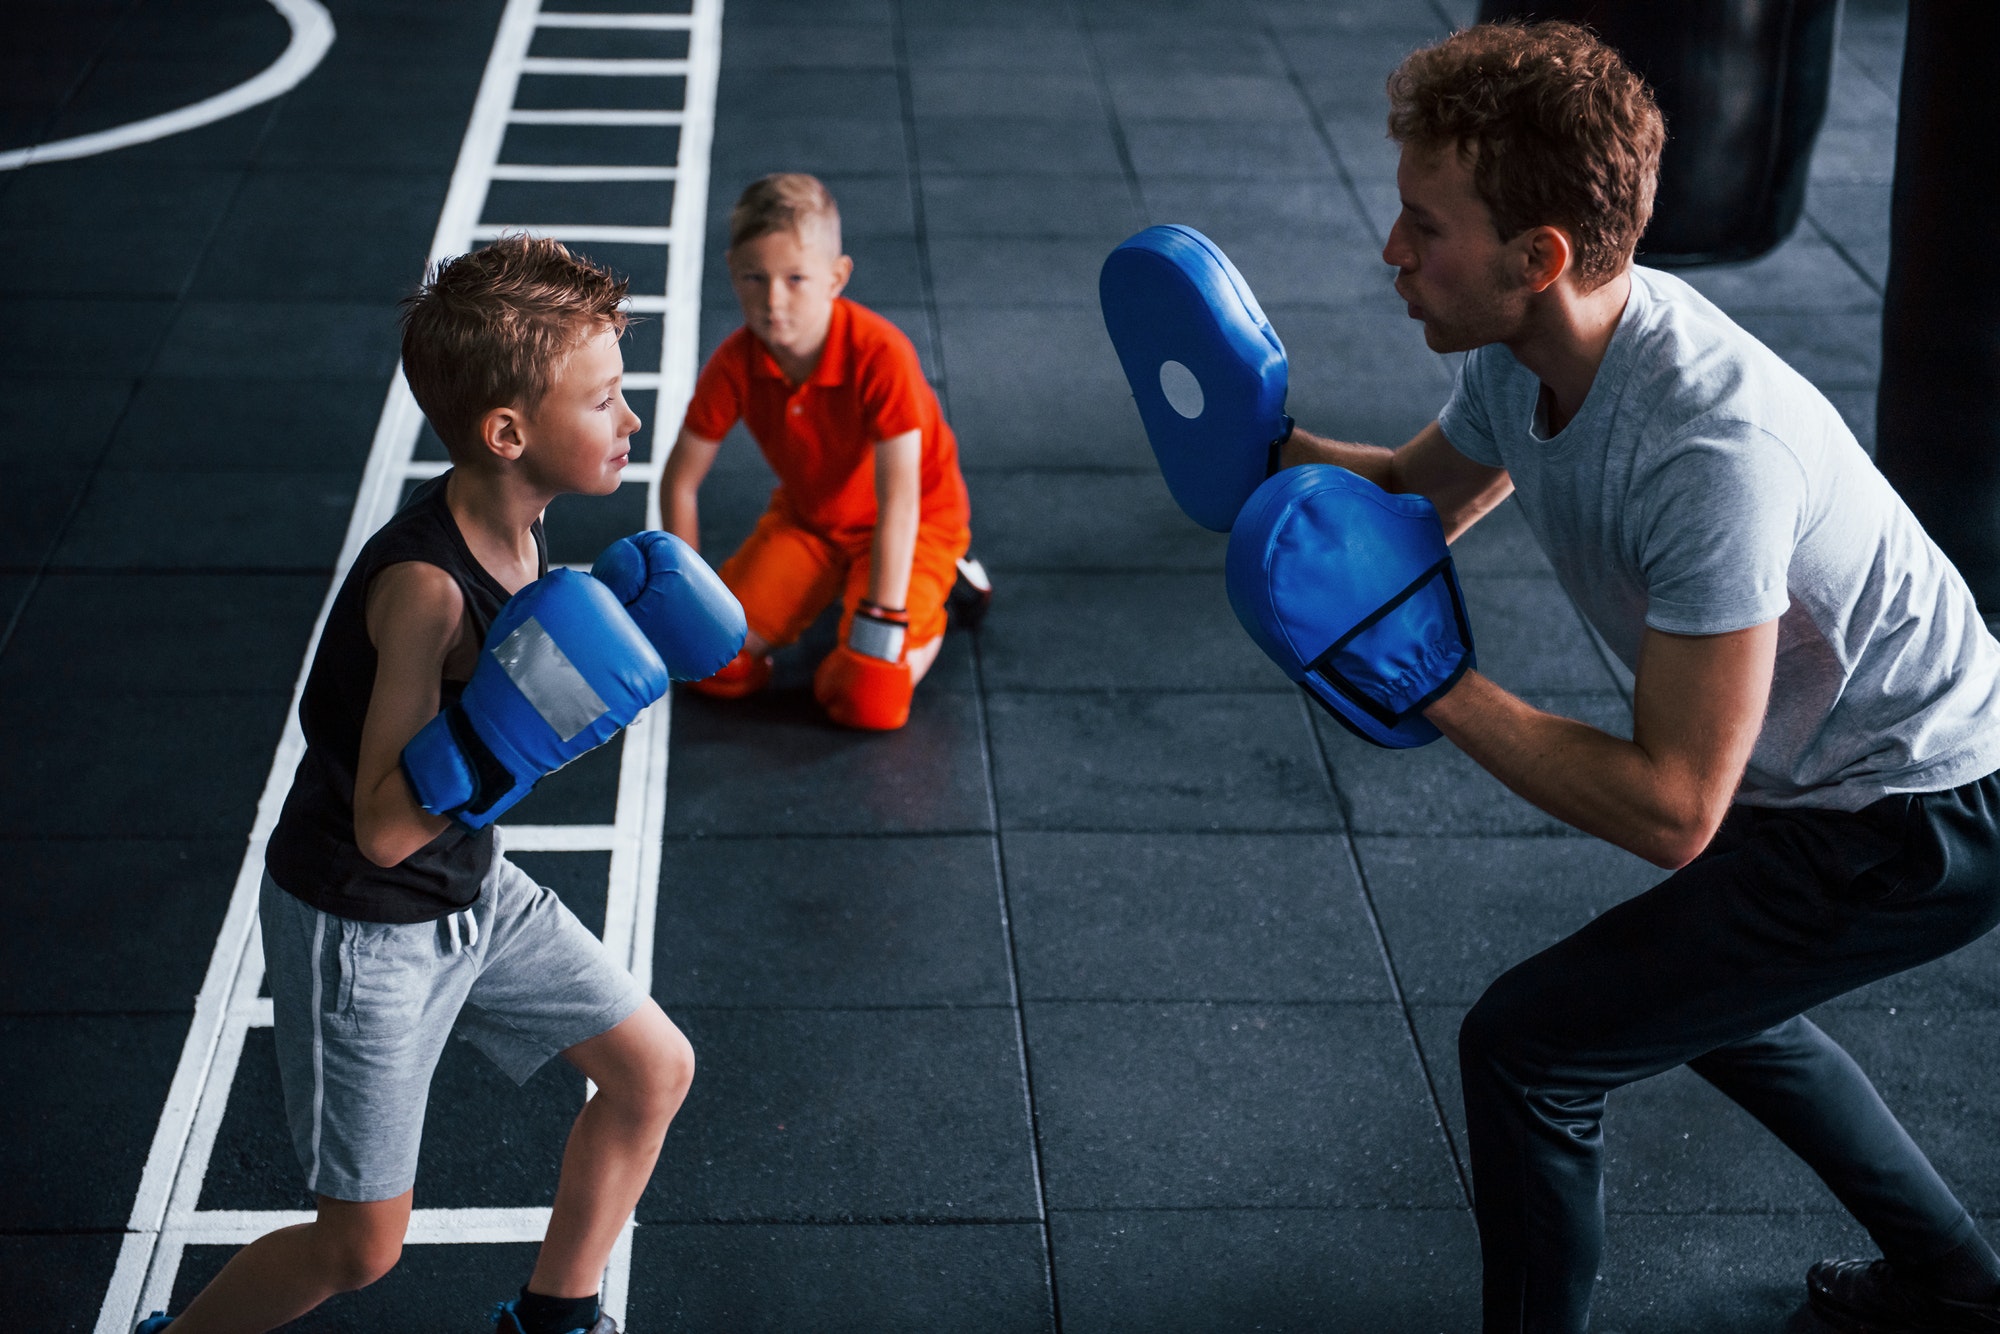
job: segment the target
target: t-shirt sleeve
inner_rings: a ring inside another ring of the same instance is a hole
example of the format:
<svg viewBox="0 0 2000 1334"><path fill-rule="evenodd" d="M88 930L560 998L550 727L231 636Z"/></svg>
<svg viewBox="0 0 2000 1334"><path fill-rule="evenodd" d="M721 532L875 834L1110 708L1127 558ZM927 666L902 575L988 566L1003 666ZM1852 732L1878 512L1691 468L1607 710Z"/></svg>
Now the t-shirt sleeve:
<svg viewBox="0 0 2000 1334"><path fill-rule="evenodd" d="M1484 349L1475 349L1462 360L1456 376L1452 395L1439 415L1439 425L1449 444L1467 458L1486 467L1500 468L1505 466L1493 433L1486 391L1488 379L1482 373L1485 367Z"/></svg>
<svg viewBox="0 0 2000 1334"><path fill-rule="evenodd" d="M720 441L741 417L743 409L744 378L740 370L743 357L738 337L730 337L718 348L703 368L683 418L682 428L695 436L714 441Z"/></svg>
<svg viewBox="0 0 2000 1334"><path fill-rule="evenodd" d="M1658 466L1646 472L1635 490L1639 565L1648 591L1646 625L1661 632L1692 635L1724 634L1773 620L1789 608L1788 575L1808 501L1805 472L1791 449L1758 427L1727 422L1697 427L1698 435L1680 438Z"/></svg>
<svg viewBox="0 0 2000 1334"><path fill-rule="evenodd" d="M871 445L922 427L925 421L924 398L928 388L915 349L905 337L887 338L869 349L861 360L859 388L867 440Z"/></svg>

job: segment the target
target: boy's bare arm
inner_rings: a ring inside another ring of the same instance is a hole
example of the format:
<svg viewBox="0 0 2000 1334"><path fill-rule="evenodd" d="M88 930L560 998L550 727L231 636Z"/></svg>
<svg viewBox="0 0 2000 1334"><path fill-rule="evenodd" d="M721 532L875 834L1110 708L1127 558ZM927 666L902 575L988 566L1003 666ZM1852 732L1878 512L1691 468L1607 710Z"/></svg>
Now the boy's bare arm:
<svg viewBox="0 0 2000 1334"><path fill-rule="evenodd" d="M878 516L871 556L869 600L887 608L905 610L920 519L922 431L912 430L875 444L875 482Z"/></svg>
<svg viewBox="0 0 2000 1334"><path fill-rule="evenodd" d="M1391 492L1422 494L1436 506L1448 540L1453 540L1508 496L1514 487L1505 470L1485 467L1457 452L1434 421L1397 450L1315 436L1302 429L1294 429L1280 456L1281 467L1313 462L1335 464L1364 477Z"/></svg>
<svg viewBox="0 0 2000 1334"><path fill-rule="evenodd" d="M662 474L660 496L662 528L680 538L698 551L700 547L697 497L699 488L713 464L720 442L695 435L684 428L679 433Z"/></svg>
<svg viewBox="0 0 2000 1334"><path fill-rule="evenodd" d="M378 655L376 673L361 737L354 798L355 836L362 854L379 866L395 866L450 827L450 819L430 814L417 805L399 765L403 748L440 711L440 680L447 658L463 637L464 601L458 586L443 569L418 561L389 566L375 577L369 590L365 623Z"/></svg>

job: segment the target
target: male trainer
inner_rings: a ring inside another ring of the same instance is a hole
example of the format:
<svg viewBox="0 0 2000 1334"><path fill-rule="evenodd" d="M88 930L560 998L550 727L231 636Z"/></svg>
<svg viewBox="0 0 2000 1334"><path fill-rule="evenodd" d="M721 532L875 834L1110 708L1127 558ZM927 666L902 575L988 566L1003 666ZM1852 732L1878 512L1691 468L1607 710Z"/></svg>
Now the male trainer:
<svg viewBox="0 0 2000 1334"><path fill-rule="evenodd" d="M1252 453L1254 485L1270 439L1283 466L1249 501L1228 468L1187 475L1154 423L1174 424L1146 379L1160 362L1121 330L1134 254L1180 244L1141 235L1106 267L1107 316L1176 495L1223 496L1232 600L1258 641L1358 733L1385 746L1421 745L1436 729L1538 808L1676 873L1497 979L1463 1022L1460 1051L1483 1270L1486 1331L1583 1331L1603 1240L1601 1116L1609 1090L1686 1063L1781 1137L1871 1232L1885 1259L1816 1263L1807 1276L1811 1306L1838 1329L1889 1334L2000 1329L2000 1260L1851 1058L1802 1013L1844 992L1958 949L2000 921L2000 655L1965 586L1814 387L1682 281L1631 263L1652 206L1664 126L1646 87L1613 52L1577 26L1475 26L1408 57L1388 82L1402 207L1383 253L1432 350L1469 353L1441 417L1396 451L1284 432L1281 350L1240 401L1279 388ZM1636 676L1630 741L1536 709L1480 675L1443 546L1511 493L1568 594ZM1202 365L1261 365L1255 302L1194 257L1182 261L1234 343Z"/></svg>
<svg viewBox="0 0 2000 1334"><path fill-rule="evenodd" d="M1440 418L1395 452L1293 434L1280 461L1337 463L1393 491L1423 493L1453 537L1515 490L1525 519L1576 605L1635 673L1631 741L1537 710L1470 669L1424 713L1448 738L1529 802L1676 873L1498 978L1464 1020L1460 1048L1489 1331L1583 1331L1602 1248L1601 1116L1608 1091L1686 1062L1798 1152L1873 1235L1885 1260L1821 1262L1807 1276L1811 1305L1840 1329L1879 1331L2000 1330L2000 1260L1853 1060L1801 1012L1859 986L1956 950L2000 921L2000 656L1963 581L1874 468L1830 404L1804 379L1683 282L1631 263L1653 202L1663 123L1642 81L1580 27L1476 26L1408 57L1389 82L1402 209L1383 253L1432 350L1469 353Z"/></svg>

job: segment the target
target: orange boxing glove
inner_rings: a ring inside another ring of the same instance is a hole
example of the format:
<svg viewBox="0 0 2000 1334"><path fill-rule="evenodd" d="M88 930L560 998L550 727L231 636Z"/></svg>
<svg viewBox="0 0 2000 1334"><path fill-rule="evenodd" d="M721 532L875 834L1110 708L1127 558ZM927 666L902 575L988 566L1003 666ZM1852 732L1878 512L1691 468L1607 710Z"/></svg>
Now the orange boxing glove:
<svg viewBox="0 0 2000 1334"><path fill-rule="evenodd" d="M762 690L769 682L773 669L772 658L767 654L754 656L746 649L739 651L732 660L712 676L690 683L690 688L714 698L727 699L743 698Z"/></svg>
<svg viewBox="0 0 2000 1334"><path fill-rule="evenodd" d="M907 723L914 686L913 677L902 650L908 614L863 601L851 621L847 644L838 647L822 662L815 675L814 695L833 721L841 725L868 730L895 730Z"/></svg>

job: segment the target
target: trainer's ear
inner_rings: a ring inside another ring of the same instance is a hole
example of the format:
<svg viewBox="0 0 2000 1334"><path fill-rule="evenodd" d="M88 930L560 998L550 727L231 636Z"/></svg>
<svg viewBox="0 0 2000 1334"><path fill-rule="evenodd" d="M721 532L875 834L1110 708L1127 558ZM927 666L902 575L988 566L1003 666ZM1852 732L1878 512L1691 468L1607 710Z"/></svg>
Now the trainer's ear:
<svg viewBox="0 0 2000 1334"><path fill-rule="evenodd" d="M489 410L481 417L479 425L479 441L482 449L495 458L511 461L518 458L525 448L526 415L516 406L507 406Z"/></svg>
<svg viewBox="0 0 2000 1334"><path fill-rule="evenodd" d="M1572 240L1563 229L1550 225L1540 225L1529 229L1521 239L1524 244L1524 281L1531 290L1541 293L1568 272L1574 257Z"/></svg>

